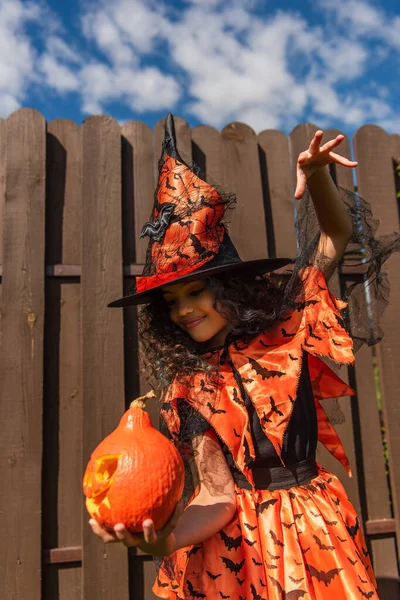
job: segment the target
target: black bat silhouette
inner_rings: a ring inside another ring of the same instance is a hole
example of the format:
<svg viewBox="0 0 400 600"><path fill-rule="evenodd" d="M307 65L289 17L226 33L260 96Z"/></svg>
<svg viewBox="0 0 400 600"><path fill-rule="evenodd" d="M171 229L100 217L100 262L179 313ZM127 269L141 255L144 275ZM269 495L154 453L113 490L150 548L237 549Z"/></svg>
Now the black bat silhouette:
<svg viewBox="0 0 400 600"><path fill-rule="evenodd" d="M265 562L266 567L269 569L277 569L277 566L272 564L267 564L269 563Z"/></svg>
<svg viewBox="0 0 400 600"><path fill-rule="evenodd" d="M290 524L283 522L282 523L282 524L285 528L290 529L295 523L296 522L288 523Z"/></svg>
<svg viewBox="0 0 400 600"><path fill-rule="evenodd" d="M337 537L341 543L347 542L348 541L347 538L341 538L341 537L337 535Z"/></svg>
<svg viewBox="0 0 400 600"><path fill-rule="evenodd" d="M297 513L293 515L293 516L295 520L298 519L302 518L303 517L303 513Z"/></svg>
<svg viewBox="0 0 400 600"><path fill-rule="evenodd" d="M308 324L309 330L309 336L313 338L318 340L322 340L322 338L312 333L312 328L311 324Z"/></svg>
<svg viewBox="0 0 400 600"><path fill-rule="evenodd" d="M365 557L369 556L369 552L368 549L363 550L365 549L362 547L362 551Z"/></svg>
<svg viewBox="0 0 400 600"><path fill-rule="evenodd" d="M179 588L179 586L180 585L176 584L171 583L171 586L174 591L176 589Z"/></svg>
<svg viewBox="0 0 400 600"><path fill-rule="evenodd" d="M252 526L249 524L245 522L244 525L251 531L255 530L257 526Z"/></svg>
<svg viewBox="0 0 400 600"><path fill-rule="evenodd" d="M257 560L252 557L252 559L253 563L257 566L262 566L263 563L261 562L255 561Z"/></svg>
<svg viewBox="0 0 400 600"><path fill-rule="evenodd" d="M366 592L368 593L364 592L357 584L357 587L361 594L366 598L371 598L375 593L374 591Z"/></svg>
<svg viewBox="0 0 400 600"><path fill-rule="evenodd" d="M200 388L201 386L202 391L213 394L215 393L215 390L211 388L207 388L204 379L201 379L200 384Z"/></svg>
<svg viewBox="0 0 400 600"><path fill-rule="evenodd" d="M166 188L168 189L175 190L176 192L176 187L170 185L169 181L169 177L167 177L166 180Z"/></svg>
<svg viewBox="0 0 400 600"><path fill-rule="evenodd" d="M189 237L191 241L191 243L194 248L196 253L202 258L207 258L215 255L216 254L212 252L207 250L201 243L197 237L193 234L189 232Z"/></svg>
<svg viewBox="0 0 400 600"><path fill-rule="evenodd" d="M236 432L235 427L233 430L235 437L241 438L241 435Z"/></svg>
<svg viewBox="0 0 400 600"><path fill-rule="evenodd" d="M241 535L236 538L230 537L222 530L218 533L220 533L221 538L224 543L225 547L230 551L232 549L237 549L241 544L242 538L243 536Z"/></svg>
<svg viewBox="0 0 400 600"><path fill-rule="evenodd" d="M289 575L289 579L294 583L298 584L302 582L304 579L304 577L302 577L298 579L295 578Z"/></svg>
<svg viewBox="0 0 400 600"><path fill-rule="evenodd" d="M240 578L236 577L237 581L238 581L239 585L243 585L243 584L245 580L246 579L241 580Z"/></svg>
<svg viewBox="0 0 400 600"><path fill-rule="evenodd" d="M301 549L303 555L305 555L310 549L310 547L309 547L305 549Z"/></svg>
<svg viewBox="0 0 400 600"><path fill-rule="evenodd" d="M220 556L227 568L232 572L236 574L238 574L242 568L245 562L244 558L240 563L236 563L230 559L226 557Z"/></svg>
<svg viewBox="0 0 400 600"><path fill-rule="evenodd" d="M334 550L335 548L335 546L323 544L318 536L314 534L313 537L316 542L318 546L321 550Z"/></svg>
<svg viewBox="0 0 400 600"><path fill-rule="evenodd" d="M239 600L246 600L246 598L239 595Z"/></svg>
<svg viewBox="0 0 400 600"><path fill-rule="evenodd" d="M285 318L281 318L280 321L281 322L286 322L290 320L291 320L292 316L290 314L289 316Z"/></svg>
<svg viewBox="0 0 400 600"><path fill-rule="evenodd" d="M211 579L215 580L221 576L221 574L219 574L215 575L210 572L211 571L206 570L206 571L208 575Z"/></svg>
<svg viewBox="0 0 400 600"><path fill-rule="evenodd" d="M310 305L314 305L318 303L320 301L316 300L308 300L306 301L298 304L297 308L298 312L306 307Z"/></svg>
<svg viewBox="0 0 400 600"><path fill-rule="evenodd" d="M305 347L314 348L314 345L309 343L306 341L304 341L304 345Z"/></svg>
<svg viewBox="0 0 400 600"><path fill-rule="evenodd" d="M367 580L363 580L359 574L358 577L361 582L361 583L366 584L369 582Z"/></svg>
<svg viewBox="0 0 400 600"><path fill-rule="evenodd" d="M275 559L275 560L280 558L280 555L273 555L267 548L267 552L271 559Z"/></svg>
<svg viewBox="0 0 400 600"><path fill-rule="evenodd" d="M295 558L294 560L295 564L298 566L302 565L303 563L302 562L298 562Z"/></svg>
<svg viewBox="0 0 400 600"><path fill-rule="evenodd" d="M318 482L317 485L321 490L325 490L326 488L326 484L323 482ZM333 522L336 524L337 522L338 521Z"/></svg>
<svg viewBox="0 0 400 600"><path fill-rule="evenodd" d="M259 340L260 345L261 345L266 348L276 347L278 345L276 344L269 344L269 345L264 343L262 339Z"/></svg>
<svg viewBox="0 0 400 600"><path fill-rule="evenodd" d="M262 596L258 594L256 590L254 585L251 582L250 586L253 598L253 600L265 600Z"/></svg>
<svg viewBox="0 0 400 600"><path fill-rule="evenodd" d="M314 513L314 512L310 510L310 513L315 517L323 516L320 514L322 513Z"/></svg>
<svg viewBox="0 0 400 600"><path fill-rule="evenodd" d="M263 587L267 587L267 584L263 583L263 582L260 577L259 582L260 580L260 585Z"/></svg>
<svg viewBox="0 0 400 600"><path fill-rule="evenodd" d="M157 584L158 586L163 588L164 587L168 587L169 584L167 583L162 583L160 579L157 576Z"/></svg>
<svg viewBox="0 0 400 600"><path fill-rule="evenodd" d="M191 582L189 581L191 580L187 580L186 583L188 587L190 593L190 597L197 598L206 598L206 594L199 592L195 591Z"/></svg>
<svg viewBox="0 0 400 600"><path fill-rule="evenodd" d="M354 539L359 529L359 521L358 517L356 517L356 521L354 525L355 526L346 526L346 528L350 536Z"/></svg>
<svg viewBox="0 0 400 600"><path fill-rule="evenodd" d="M252 547L256 542L258 540L251 541L245 538L244 539L244 540L248 545Z"/></svg>
<svg viewBox="0 0 400 600"><path fill-rule="evenodd" d="M226 413L226 410L222 409L218 409L214 408L212 404L209 402L207 402L207 406L212 413L215 414L222 414Z"/></svg>
<svg viewBox="0 0 400 600"><path fill-rule="evenodd" d="M280 582L270 575L269 576L269 577L275 587L277 587L281 595L282 600L298 600L298 598L302 598L306 592L305 590L293 590L289 592L286 592L282 587L280 583Z"/></svg>
<svg viewBox="0 0 400 600"><path fill-rule="evenodd" d="M190 256L177 250L177 254L180 258L189 259L190 257Z"/></svg>
<svg viewBox="0 0 400 600"><path fill-rule="evenodd" d="M338 347L342 346L342 343L341 345L338 341L337 343L333 337L332 340L332 341L334 345Z"/></svg>
<svg viewBox="0 0 400 600"><path fill-rule="evenodd" d="M147 235L152 241L161 241L169 224L174 211L176 207L176 205L172 203L163 203L160 208L159 216L152 221L146 222L143 226L140 234L140 238L141 238Z"/></svg>
<svg viewBox="0 0 400 600"><path fill-rule="evenodd" d="M322 323L325 328L326 329L328 330L332 328L332 326L327 325L323 320Z"/></svg>
<svg viewBox="0 0 400 600"><path fill-rule="evenodd" d="M273 541L276 546L284 547L285 544L278 539L275 533L271 530L270 529L270 534Z"/></svg>
<svg viewBox="0 0 400 600"><path fill-rule="evenodd" d="M285 373L280 371L270 370L261 366L257 361L249 357L247 357L252 366L252 368L256 371L257 375L261 376L263 380L268 379L272 377L281 377L286 374Z"/></svg>
<svg viewBox="0 0 400 600"><path fill-rule="evenodd" d="M272 412L275 412L278 416L282 416L285 414L279 410L276 405L274 398L271 395L270 397L270 403Z"/></svg>
<svg viewBox="0 0 400 600"><path fill-rule="evenodd" d="M355 560L353 560L349 557L347 557L348 561L354 566L358 561L357 559Z"/></svg>
<svg viewBox="0 0 400 600"><path fill-rule="evenodd" d="M265 413L265 411L263 411L262 421L266 423L269 422L269 423L273 421L267 417Z"/></svg>
<svg viewBox="0 0 400 600"><path fill-rule="evenodd" d="M259 514L263 512L271 506L277 503L279 501L276 499L269 499L271 500L267 500L261 503L256 506L256 513Z"/></svg>
<svg viewBox="0 0 400 600"><path fill-rule="evenodd" d="M219 593L221 597L221 598L225 599L230 598L230 595L225 595L220 591Z"/></svg>
<svg viewBox="0 0 400 600"><path fill-rule="evenodd" d="M326 525L327 524L330 526L336 525L339 522L335 520L332 521L326 521Z"/></svg>
<svg viewBox="0 0 400 600"><path fill-rule="evenodd" d="M253 382L254 380L251 378L242 378L243 383L244 383L248 384Z"/></svg>
<svg viewBox="0 0 400 600"><path fill-rule="evenodd" d="M233 400L240 405L244 406L244 403L240 396L239 396L238 392L236 388L233 388Z"/></svg>
<svg viewBox="0 0 400 600"><path fill-rule="evenodd" d="M324 583L326 587L327 587L335 576L339 574L342 568L336 568L326 572L317 570L314 566L305 564L306 568L309 572L311 576Z"/></svg>
<svg viewBox="0 0 400 600"><path fill-rule="evenodd" d="M297 334L295 333L290 334L283 328L281 328L281 332L284 337L293 337Z"/></svg>
<svg viewBox="0 0 400 600"><path fill-rule="evenodd" d="M197 553L201 548L201 546L195 546L188 551L186 551L186 553L188 558L193 555Z"/></svg>
<svg viewBox="0 0 400 600"><path fill-rule="evenodd" d="M293 357L289 352L288 356L289 354L289 358L293 361L296 361L300 360L296 357Z"/></svg>
<svg viewBox="0 0 400 600"><path fill-rule="evenodd" d="M338 506L340 505L340 499L338 498L334 499L332 499L334 503Z"/></svg>

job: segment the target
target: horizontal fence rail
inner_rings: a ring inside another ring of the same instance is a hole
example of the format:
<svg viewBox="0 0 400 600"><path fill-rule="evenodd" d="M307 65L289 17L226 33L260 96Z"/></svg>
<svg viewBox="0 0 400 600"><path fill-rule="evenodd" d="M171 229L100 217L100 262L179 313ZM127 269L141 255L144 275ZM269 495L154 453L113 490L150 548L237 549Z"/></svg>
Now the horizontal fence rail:
<svg viewBox="0 0 400 600"><path fill-rule="evenodd" d="M0 122L0 404L2 429L3 483L0 504L1 525L0 560L5 574L0 583L0 600L149 600L155 597L150 589L156 574L150 557L117 545L103 545L90 530L81 487L82 474L93 449L117 424L132 398L147 391L147 383L139 373L136 308L108 309L107 304L125 294L134 276L142 273L147 243L138 236L152 209L164 123L162 119L152 130L142 122L119 123L105 115L89 117L81 126L62 118L49 123L33 109L21 109ZM355 475L349 480L339 465L321 448L317 459L340 477L361 518L371 551L381 600L392 600L399 595L400 491L400 326L397 312L400 305L400 256L392 256L387 266L391 284L391 302L383 318L384 340L375 348L361 347L354 368L340 372L356 390L356 397L326 400L323 405L336 425ZM209 126L190 127L183 119L176 118L177 145L187 160L196 162L211 180L237 196L237 206L230 216L230 233L242 259L296 256L294 185L296 158L308 145L317 128L311 124L299 124L289 136L271 129L257 134L243 123L230 123L220 132ZM374 215L380 219L379 235L399 230L399 209L395 191L400 189L395 170L400 152L400 135L390 135L373 124L359 128L352 141L346 137L339 151L358 160L357 177L359 194L371 203ZM346 260L330 286L337 295L354 281L361 279L365 269ZM353 173L337 165L331 170L337 185L354 190ZM157 404L148 406L153 422L158 423ZM326 138L341 132L328 130Z"/></svg>

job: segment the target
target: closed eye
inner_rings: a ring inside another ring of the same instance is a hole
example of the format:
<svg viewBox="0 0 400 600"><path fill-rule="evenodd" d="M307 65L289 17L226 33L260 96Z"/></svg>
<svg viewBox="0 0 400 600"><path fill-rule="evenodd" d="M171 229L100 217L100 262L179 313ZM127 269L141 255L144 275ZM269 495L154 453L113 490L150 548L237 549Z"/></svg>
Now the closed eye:
<svg viewBox="0 0 400 600"><path fill-rule="evenodd" d="M191 296L197 296L201 294L205 289L206 288L202 288L198 290L195 290L191 292L190 293Z"/></svg>

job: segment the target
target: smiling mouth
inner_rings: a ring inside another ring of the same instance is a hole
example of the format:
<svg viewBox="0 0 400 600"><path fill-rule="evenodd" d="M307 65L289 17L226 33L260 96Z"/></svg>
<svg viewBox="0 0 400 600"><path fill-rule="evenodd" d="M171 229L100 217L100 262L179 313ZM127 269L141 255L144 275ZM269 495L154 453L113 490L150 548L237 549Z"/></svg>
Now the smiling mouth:
<svg viewBox="0 0 400 600"><path fill-rule="evenodd" d="M205 317L204 315L203 317L190 321L186 323L183 323L184 327L188 329L195 327L202 322Z"/></svg>

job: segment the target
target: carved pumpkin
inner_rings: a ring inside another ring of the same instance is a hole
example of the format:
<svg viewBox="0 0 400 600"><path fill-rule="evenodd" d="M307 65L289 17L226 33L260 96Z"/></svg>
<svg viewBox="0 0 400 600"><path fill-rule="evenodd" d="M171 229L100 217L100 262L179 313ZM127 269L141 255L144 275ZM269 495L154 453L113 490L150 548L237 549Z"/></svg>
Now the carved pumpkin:
<svg viewBox="0 0 400 600"><path fill-rule="evenodd" d="M92 454L83 478L83 490L86 497L86 507L92 518L96 519L103 528L111 530L118 523L123 523L130 532L141 532L143 519L152 518L156 529L162 528L172 514L182 494L184 482L184 468L182 459L172 442L153 427L150 417L144 410L144 400L155 395L151 392L145 396L134 400L122 417L117 428L99 444Z"/></svg>

